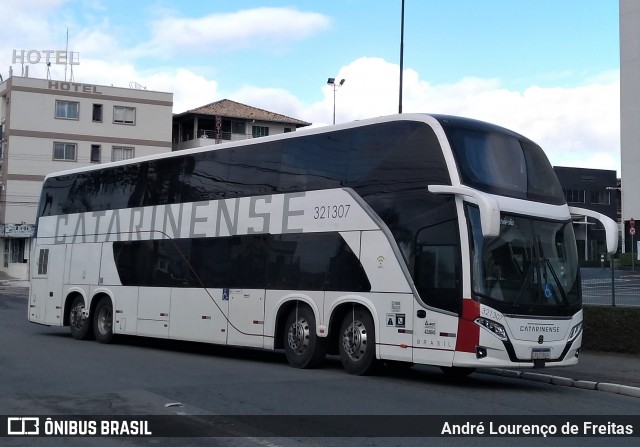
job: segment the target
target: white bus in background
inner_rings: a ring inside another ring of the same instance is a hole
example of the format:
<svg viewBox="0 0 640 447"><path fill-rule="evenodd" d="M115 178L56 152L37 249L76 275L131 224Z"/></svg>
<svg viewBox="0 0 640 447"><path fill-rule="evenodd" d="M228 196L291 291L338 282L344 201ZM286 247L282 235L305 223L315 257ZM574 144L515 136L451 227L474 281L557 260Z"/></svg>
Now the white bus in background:
<svg viewBox="0 0 640 447"><path fill-rule="evenodd" d="M347 373L368 374L378 362L436 365L451 373L466 374L478 367L568 366L577 363L582 335L581 290L572 214L599 218L607 232L608 251L615 252L617 240L616 222L592 212L568 207L553 170L542 150L531 140L503 128L474 120L440 115L404 114L61 172L46 176L39 207L32 265L28 317L33 323L69 326L74 339L93 337L104 344L121 334L284 350L292 367L319 367L328 353L339 354Z"/></svg>

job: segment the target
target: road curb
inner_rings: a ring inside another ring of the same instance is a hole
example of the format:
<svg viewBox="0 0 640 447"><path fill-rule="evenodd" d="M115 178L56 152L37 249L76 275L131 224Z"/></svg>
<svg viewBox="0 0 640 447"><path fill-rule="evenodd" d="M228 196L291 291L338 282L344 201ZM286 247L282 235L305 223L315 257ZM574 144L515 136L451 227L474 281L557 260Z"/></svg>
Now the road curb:
<svg viewBox="0 0 640 447"><path fill-rule="evenodd" d="M561 386L571 387L588 390L593 390L633 397L640 398L640 387L601 382L588 381L584 380L575 380L570 378L526 371L519 371L496 368L478 370L478 372L486 374L532 381L554 385Z"/></svg>

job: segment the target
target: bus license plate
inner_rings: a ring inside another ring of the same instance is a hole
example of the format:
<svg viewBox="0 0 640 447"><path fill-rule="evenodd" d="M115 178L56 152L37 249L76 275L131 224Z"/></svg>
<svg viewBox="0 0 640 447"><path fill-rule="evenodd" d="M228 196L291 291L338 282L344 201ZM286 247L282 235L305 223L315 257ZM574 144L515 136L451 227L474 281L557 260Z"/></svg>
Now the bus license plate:
<svg viewBox="0 0 640 447"><path fill-rule="evenodd" d="M532 351L532 360L545 359L550 359L550 348L533 348Z"/></svg>

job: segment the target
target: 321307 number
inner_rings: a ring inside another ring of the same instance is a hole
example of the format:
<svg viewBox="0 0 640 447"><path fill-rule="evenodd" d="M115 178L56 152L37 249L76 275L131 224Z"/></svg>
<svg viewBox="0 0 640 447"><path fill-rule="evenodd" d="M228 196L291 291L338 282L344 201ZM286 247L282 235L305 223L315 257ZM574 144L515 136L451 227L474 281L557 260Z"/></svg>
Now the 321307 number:
<svg viewBox="0 0 640 447"><path fill-rule="evenodd" d="M313 218L317 220L326 219L343 219L347 217L350 209L350 204L342 204L340 205L327 205L314 207L314 213Z"/></svg>

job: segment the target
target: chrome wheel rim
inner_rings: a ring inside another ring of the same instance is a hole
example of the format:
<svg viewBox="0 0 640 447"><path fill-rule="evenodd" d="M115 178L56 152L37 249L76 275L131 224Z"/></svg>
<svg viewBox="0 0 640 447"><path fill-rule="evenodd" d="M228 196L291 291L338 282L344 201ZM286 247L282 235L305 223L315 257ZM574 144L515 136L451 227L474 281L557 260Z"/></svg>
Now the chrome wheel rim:
<svg viewBox="0 0 640 447"><path fill-rule="evenodd" d="M292 351L297 354L301 354L307 351L310 341L310 325L304 318L300 318L290 326L288 332L288 344Z"/></svg>
<svg viewBox="0 0 640 447"><path fill-rule="evenodd" d="M352 360L357 361L361 359L365 355L367 347L367 331L365 325L360 321L355 321L345 329L342 339L342 344L345 352Z"/></svg>
<svg viewBox="0 0 640 447"><path fill-rule="evenodd" d="M70 322L71 326L78 330L82 329L84 327L85 321L83 317L84 305L82 304L78 304L72 308L70 314Z"/></svg>
<svg viewBox="0 0 640 447"><path fill-rule="evenodd" d="M112 328L112 314L111 309L107 307L102 307L98 315L98 329L101 334L107 334L111 332Z"/></svg>

